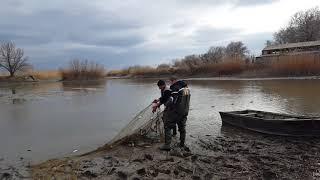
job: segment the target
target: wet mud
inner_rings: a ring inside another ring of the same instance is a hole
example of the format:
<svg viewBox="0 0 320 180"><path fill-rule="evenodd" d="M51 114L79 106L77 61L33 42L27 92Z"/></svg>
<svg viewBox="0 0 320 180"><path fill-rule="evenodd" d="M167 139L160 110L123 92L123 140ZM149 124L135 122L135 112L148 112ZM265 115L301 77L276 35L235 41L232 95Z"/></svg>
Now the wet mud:
<svg viewBox="0 0 320 180"><path fill-rule="evenodd" d="M159 151L161 143L157 142L146 141L142 138L124 142L111 148L108 146L82 156L51 160L32 167L32 177L35 179L206 179L315 179L320 178L320 174L318 171L320 168L320 140L317 138L301 138L274 136L245 132L237 135L225 133L217 137L207 135L188 142L190 150L178 147L175 142L173 149L169 152Z"/></svg>
<svg viewBox="0 0 320 180"><path fill-rule="evenodd" d="M5 162L5 160L0 158L0 180L14 180L27 179L31 179L31 167L29 163L25 161L21 157L21 160L12 164Z"/></svg>

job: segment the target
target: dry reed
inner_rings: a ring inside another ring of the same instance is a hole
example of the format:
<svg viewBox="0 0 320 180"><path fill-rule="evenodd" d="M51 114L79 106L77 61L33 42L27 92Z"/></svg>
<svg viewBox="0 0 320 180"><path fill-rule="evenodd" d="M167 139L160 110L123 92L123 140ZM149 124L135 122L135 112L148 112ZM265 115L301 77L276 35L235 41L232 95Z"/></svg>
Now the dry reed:
<svg viewBox="0 0 320 180"><path fill-rule="evenodd" d="M62 80L94 80L103 78L105 75L105 70L103 66L97 63L92 61L75 59L71 61L70 60L69 67L66 69L61 69L60 71L62 76Z"/></svg>

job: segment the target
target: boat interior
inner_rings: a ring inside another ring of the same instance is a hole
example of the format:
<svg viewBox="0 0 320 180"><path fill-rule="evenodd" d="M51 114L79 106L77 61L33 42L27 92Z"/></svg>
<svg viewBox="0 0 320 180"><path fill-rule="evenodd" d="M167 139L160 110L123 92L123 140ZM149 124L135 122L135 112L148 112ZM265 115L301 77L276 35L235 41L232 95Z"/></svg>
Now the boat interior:
<svg viewBox="0 0 320 180"><path fill-rule="evenodd" d="M238 111L230 112L230 113L238 115L247 117L251 117L265 119L275 119L292 121L293 120L320 120L320 117L315 117L299 116L291 115L276 113L266 112L262 111L250 110L246 110L242 111Z"/></svg>

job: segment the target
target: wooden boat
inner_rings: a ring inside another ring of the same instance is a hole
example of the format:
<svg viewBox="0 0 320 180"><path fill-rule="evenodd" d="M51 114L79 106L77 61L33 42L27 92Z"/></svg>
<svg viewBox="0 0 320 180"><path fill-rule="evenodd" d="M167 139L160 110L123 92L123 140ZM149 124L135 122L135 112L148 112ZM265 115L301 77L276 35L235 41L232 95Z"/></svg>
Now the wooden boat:
<svg viewBox="0 0 320 180"><path fill-rule="evenodd" d="M293 136L320 136L320 117L300 116L284 114L268 112L252 110L245 110L243 111L219 112L223 123L259 132L264 133L276 135Z"/></svg>

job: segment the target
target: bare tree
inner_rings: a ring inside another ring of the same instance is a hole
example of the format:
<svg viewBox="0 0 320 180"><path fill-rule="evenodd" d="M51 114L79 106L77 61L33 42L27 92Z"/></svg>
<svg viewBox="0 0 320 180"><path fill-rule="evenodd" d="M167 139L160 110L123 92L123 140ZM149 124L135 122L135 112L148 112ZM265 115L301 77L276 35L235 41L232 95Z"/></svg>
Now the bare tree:
<svg viewBox="0 0 320 180"><path fill-rule="evenodd" d="M278 44L291 43L298 42L311 41L320 40L320 11L318 7L304 11L298 12L292 16L290 21L287 27L281 29L277 32L274 35L275 42Z"/></svg>
<svg viewBox="0 0 320 180"><path fill-rule="evenodd" d="M157 67L157 69L170 69L170 64L165 64L164 62L163 64L159 64Z"/></svg>
<svg viewBox="0 0 320 180"><path fill-rule="evenodd" d="M270 40L266 40L265 45L266 46L270 46L275 44L276 43Z"/></svg>
<svg viewBox="0 0 320 180"><path fill-rule="evenodd" d="M190 70L191 70L196 67L202 64L202 62L199 55L188 55L187 57L186 55L182 61L186 66L190 68Z"/></svg>
<svg viewBox="0 0 320 180"><path fill-rule="evenodd" d="M210 48L207 53L203 54L201 57L202 60L206 63L211 63L209 62L217 63L221 61L225 55L225 52L226 48L222 46L219 46L215 47L210 47Z"/></svg>
<svg viewBox="0 0 320 180"><path fill-rule="evenodd" d="M2 68L6 70L10 73L10 77L13 77L17 71L20 71L26 68L31 66L27 63L28 58L26 57L24 57L24 53L23 49L17 48L13 42L6 42L0 45L0 68Z"/></svg>
<svg viewBox="0 0 320 180"><path fill-rule="evenodd" d="M234 58L245 58L248 53L249 52L247 48L244 44L243 42L239 41L237 42L230 42L227 46L225 52L227 56Z"/></svg>

